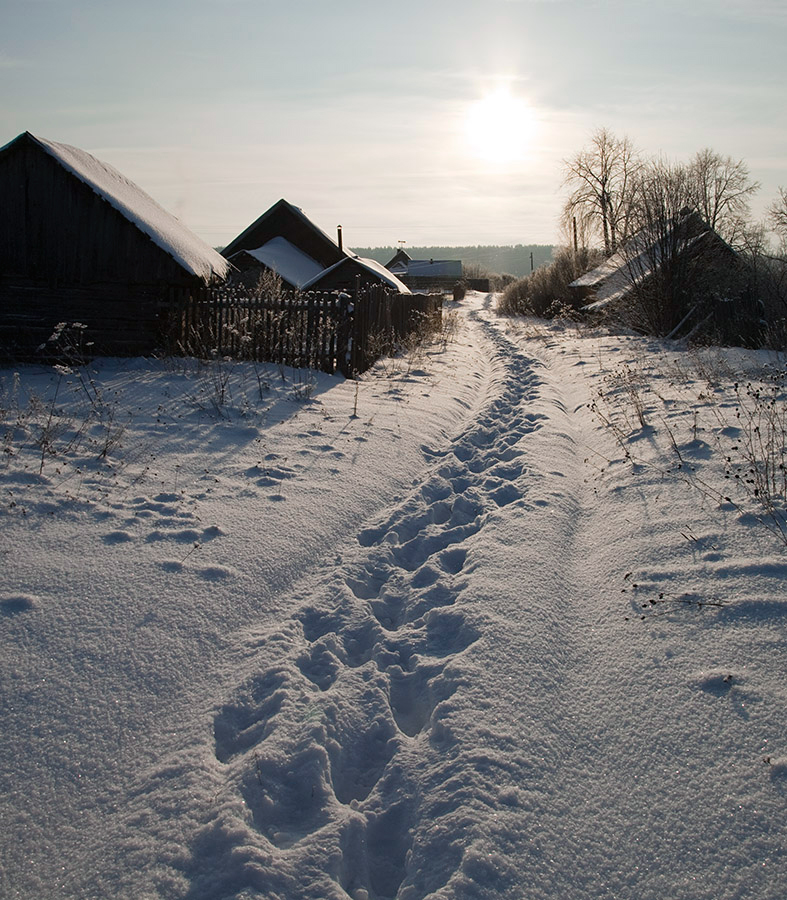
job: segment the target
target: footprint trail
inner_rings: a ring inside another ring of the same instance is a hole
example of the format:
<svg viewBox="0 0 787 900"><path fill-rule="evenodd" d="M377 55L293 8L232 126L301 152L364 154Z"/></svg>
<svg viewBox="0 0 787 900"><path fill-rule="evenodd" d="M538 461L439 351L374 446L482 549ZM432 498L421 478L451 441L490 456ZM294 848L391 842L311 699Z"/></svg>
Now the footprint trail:
<svg viewBox="0 0 787 900"><path fill-rule="evenodd" d="M480 805L459 774L473 750L451 726L451 714L467 679L468 654L484 659L484 618L468 601L467 590L474 563L474 539L507 505L528 504L527 493L535 475L527 470L526 443L545 421L531 410L541 387L538 363L514 352L493 327L476 317L476 326L493 348L493 365L486 384L487 400L479 416L445 448L423 447L430 466L424 479L389 514L358 532L355 549L314 583L302 587L304 601L292 619L275 632L257 636L247 650L248 676L214 715L212 749L224 779L214 819L200 830L187 871L192 887L189 898L216 896L269 896L416 900L446 885L461 870L473 869L467 834L469 805ZM488 752L475 768L492 782L511 776L511 761L491 761ZM456 830L456 841L445 840L445 832ZM487 814L476 808L470 819Z"/></svg>

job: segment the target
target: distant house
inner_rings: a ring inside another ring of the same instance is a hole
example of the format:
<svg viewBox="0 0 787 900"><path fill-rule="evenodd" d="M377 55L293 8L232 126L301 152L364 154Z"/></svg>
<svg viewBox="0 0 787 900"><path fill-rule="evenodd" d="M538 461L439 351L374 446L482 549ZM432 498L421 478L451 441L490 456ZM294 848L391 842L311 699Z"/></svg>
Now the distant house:
<svg viewBox="0 0 787 900"><path fill-rule="evenodd" d="M81 149L40 138L26 132L0 149L0 346L5 354L28 357L50 336L58 322L82 323L85 339L93 343L95 352L120 355L152 352L160 339L160 303L171 289L187 290L226 278L230 264L120 172Z"/></svg>
<svg viewBox="0 0 787 900"><path fill-rule="evenodd" d="M225 248L222 253L240 273L238 277L246 286L253 286L264 271L271 271L280 277L284 288L299 290L340 290L353 291L356 287L380 284L402 293L409 293L408 288L387 270L374 260L362 259L333 240L307 217L301 210L282 198L271 207Z"/></svg>
<svg viewBox="0 0 787 900"><path fill-rule="evenodd" d="M447 289L452 287L458 281L462 279L462 260L412 259L404 249L399 249L392 259L386 264L386 268L413 289L423 288Z"/></svg>
<svg viewBox="0 0 787 900"><path fill-rule="evenodd" d="M282 198L266 211L223 249L222 255L245 273L270 269L281 277L285 287L299 288L318 273L340 261L346 256L342 248L304 214L302 210Z"/></svg>

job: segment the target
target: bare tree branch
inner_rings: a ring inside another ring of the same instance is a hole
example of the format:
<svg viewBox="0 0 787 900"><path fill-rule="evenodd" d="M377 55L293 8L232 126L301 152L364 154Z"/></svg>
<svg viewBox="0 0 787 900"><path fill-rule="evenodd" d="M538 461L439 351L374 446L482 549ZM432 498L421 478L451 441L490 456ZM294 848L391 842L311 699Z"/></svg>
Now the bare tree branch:
<svg viewBox="0 0 787 900"><path fill-rule="evenodd" d="M630 234L629 221L632 183L641 164L638 152L627 137L618 138L604 127L592 133L590 146L563 163L565 185L572 189L563 213L564 225L568 227L574 217L584 226L601 237L607 255L613 253Z"/></svg>

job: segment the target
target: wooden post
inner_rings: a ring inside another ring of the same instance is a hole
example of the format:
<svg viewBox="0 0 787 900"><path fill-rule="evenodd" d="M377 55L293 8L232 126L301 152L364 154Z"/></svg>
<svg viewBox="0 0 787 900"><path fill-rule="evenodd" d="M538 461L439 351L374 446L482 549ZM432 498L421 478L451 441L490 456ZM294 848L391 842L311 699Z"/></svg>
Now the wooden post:
<svg viewBox="0 0 787 900"><path fill-rule="evenodd" d="M355 327L358 312L356 299L354 311L350 313L350 297L342 292L338 297L336 345L336 359L339 370L345 377L350 378L354 376L353 362L352 358L355 354L356 331ZM349 345L352 340L352 347Z"/></svg>

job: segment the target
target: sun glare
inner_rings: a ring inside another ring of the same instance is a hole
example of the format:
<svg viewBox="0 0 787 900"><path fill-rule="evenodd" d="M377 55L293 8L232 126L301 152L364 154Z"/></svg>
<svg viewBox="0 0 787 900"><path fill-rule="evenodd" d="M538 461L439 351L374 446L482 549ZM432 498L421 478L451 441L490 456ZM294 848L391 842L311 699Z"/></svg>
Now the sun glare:
<svg viewBox="0 0 787 900"><path fill-rule="evenodd" d="M498 165L508 164L524 159L534 135L535 121L533 110L525 100L512 94L507 88L501 87L472 104L468 110L465 122L465 136L470 153L487 163Z"/></svg>

